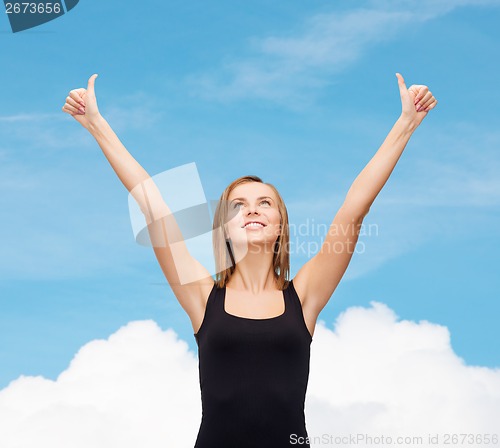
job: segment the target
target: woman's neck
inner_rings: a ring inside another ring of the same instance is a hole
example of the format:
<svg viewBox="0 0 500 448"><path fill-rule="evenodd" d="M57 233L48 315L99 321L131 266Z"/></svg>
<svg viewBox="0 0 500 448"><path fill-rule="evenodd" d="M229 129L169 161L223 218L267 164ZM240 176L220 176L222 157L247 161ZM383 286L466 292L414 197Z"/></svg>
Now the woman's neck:
<svg viewBox="0 0 500 448"><path fill-rule="evenodd" d="M254 254L248 253L243 259L236 263L235 270L228 282L227 286L233 289L240 290L245 290L257 295L262 292L277 289L273 264L273 254L262 253L260 254Z"/></svg>

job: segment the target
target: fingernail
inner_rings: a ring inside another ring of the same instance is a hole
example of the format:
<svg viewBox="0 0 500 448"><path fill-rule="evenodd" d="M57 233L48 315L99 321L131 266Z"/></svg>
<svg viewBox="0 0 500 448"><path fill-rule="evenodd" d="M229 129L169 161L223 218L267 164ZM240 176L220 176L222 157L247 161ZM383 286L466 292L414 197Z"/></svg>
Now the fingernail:
<svg viewBox="0 0 500 448"><path fill-rule="evenodd" d="M419 112L422 108L422 107L420 104L417 108L417 112Z"/></svg>
<svg viewBox="0 0 500 448"><path fill-rule="evenodd" d="M83 108L79 108L79 111L83 114L85 114L85 110Z"/></svg>

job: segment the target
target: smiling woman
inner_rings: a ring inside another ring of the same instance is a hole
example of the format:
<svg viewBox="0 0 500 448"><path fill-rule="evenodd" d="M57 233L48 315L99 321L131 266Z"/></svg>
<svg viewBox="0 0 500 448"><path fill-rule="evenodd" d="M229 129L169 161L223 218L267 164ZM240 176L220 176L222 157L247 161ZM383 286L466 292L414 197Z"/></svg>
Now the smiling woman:
<svg viewBox="0 0 500 448"><path fill-rule="evenodd" d="M90 78L87 89L72 89L63 108L93 135L125 187L133 194L146 218L156 257L177 299L190 318L199 350L199 372L203 413L195 448L281 448L295 446L300 439L303 447L309 447L304 408L309 372L310 347L318 315L327 303L341 280L352 258L363 220L376 197L387 181L413 132L437 102L426 86L415 85L407 89L402 76L397 74L402 106L401 114L378 151L354 181L334 219L319 252L304 264L293 279L289 279L290 259L288 214L283 200L275 187L256 176L244 176L233 181L222 194L215 213L213 227L213 247L217 271L215 279L189 252L171 212L151 178L126 149L98 110L94 90L95 74ZM191 273L190 282L184 281L184 272Z"/></svg>
<svg viewBox="0 0 500 448"><path fill-rule="evenodd" d="M265 184L258 176L243 176L230 184L222 194L215 212L213 228L214 232L213 242L217 276L216 283L219 288L225 287L238 268L238 272L255 269L255 265L261 264L272 267L275 276L277 288L281 290L285 287L287 277L289 273L289 253L288 249L289 241L288 214L283 199L275 187L270 184ZM237 280L239 274L233 278L233 282ZM252 225L252 222L261 224Z"/></svg>

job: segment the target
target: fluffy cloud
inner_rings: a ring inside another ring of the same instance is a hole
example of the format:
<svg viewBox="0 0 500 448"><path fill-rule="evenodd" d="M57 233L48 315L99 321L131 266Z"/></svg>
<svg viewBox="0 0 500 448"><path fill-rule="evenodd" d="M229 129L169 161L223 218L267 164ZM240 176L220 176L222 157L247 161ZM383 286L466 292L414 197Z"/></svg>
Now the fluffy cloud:
<svg viewBox="0 0 500 448"><path fill-rule="evenodd" d="M313 347L309 393L309 434L320 435L324 433L345 435L350 434L421 436L426 440L428 434L463 433L498 433L498 418L500 414L500 370L468 365L452 351L449 332L446 327L427 322L400 321L392 310L382 303L372 302L372 308L350 308L338 318L334 332L322 325L317 326Z"/></svg>
<svg viewBox="0 0 500 448"><path fill-rule="evenodd" d="M66 370L54 381L39 377L20 377L0 392L0 447L5 448L60 448L79 448L186 447L193 446L201 413L196 356L189 351L187 343L180 341L172 330L163 331L152 321L130 322L106 340L95 340L82 347Z"/></svg>
<svg viewBox="0 0 500 448"><path fill-rule="evenodd" d="M316 446L323 437L371 436L410 436L423 438L422 447L429 433L491 433L495 431L500 409L500 370L467 365L452 351L448 328L428 322L401 321L385 304L373 302L370 308L351 307L339 316L332 330L319 320L312 345L311 369L306 406L307 427L311 438L317 437ZM0 447L5 448L113 447L130 448L140 446L186 448L193 447L201 417L201 409L196 356L171 329L161 330L154 321L130 322L106 340L95 340L82 347L66 370L54 381L39 377L20 377L0 392Z"/></svg>

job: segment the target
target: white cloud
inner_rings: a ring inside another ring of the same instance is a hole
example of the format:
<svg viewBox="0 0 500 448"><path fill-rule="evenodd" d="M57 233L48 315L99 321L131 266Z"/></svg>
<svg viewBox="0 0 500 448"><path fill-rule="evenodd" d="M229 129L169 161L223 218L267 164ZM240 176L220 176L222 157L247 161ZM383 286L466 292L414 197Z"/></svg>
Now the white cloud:
<svg viewBox="0 0 500 448"><path fill-rule="evenodd" d="M5 130L6 137L4 144L7 149L7 153L18 155L20 153L24 154L34 149L36 150L35 156L49 153L52 149L65 150L72 149L76 146L81 146L86 143L90 143L90 139L75 138L75 132L68 133L62 131L68 122L75 121L70 116L61 111L60 113L20 113L0 116L0 131ZM15 151L8 147L16 147ZM77 126L81 128L81 126L75 122Z"/></svg>
<svg viewBox="0 0 500 448"><path fill-rule="evenodd" d="M20 377L0 392L0 444L3 448L26 447L48 448L111 447L193 447L195 434L201 415L197 370L197 360L184 341L179 341L172 330L162 331L153 321L131 322L105 340L95 340L82 347L66 370L54 381L39 377Z"/></svg>
<svg viewBox="0 0 500 448"><path fill-rule="evenodd" d="M43 113L17 113L19 114L6 115L0 116L0 122L13 123L26 122L30 122L28 123L43 121L43 122L57 120L63 120L63 114Z"/></svg>
<svg viewBox="0 0 500 448"><path fill-rule="evenodd" d="M413 10L420 16L424 18L431 18L448 13L457 8L471 6L471 7L492 6L496 6L500 5L500 0L370 0L369 4L379 8L395 10L399 9L408 10Z"/></svg>
<svg viewBox="0 0 500 448"><path fill-rule="evenodd" d="M362 56L366 50L380 42L392 39L401 30L410 25L413 27L448 13L457 8L465 6L500 5L499 0L423 1L410 0L404 1L377 1L368 2L367 7L345 12L320 13L306 18L297 35L281 36L252 37L249 41L248 55L229 58L220 68L204 73L190 75L186 79L194 94L212 100L227 101L245 98L265 99L283 104L293 109L302 108L311 103L313 92L333 82L331 76L344 70Z"/></svg>
<svg viewBox="0 0 500 448"><path fill-rule="evenodd" d="M426 436L429 432L490 433L495 431L500 408L500 370L468 365L452 351L448 328L428 322L400 321L392 310L382 303L372 302L371 308L354 307L347 310L338 317L333 330L320 321L317 326L312 345L311 369L306 406L307 427L310 436L358 434ZM66 370L54 381L38 377L19 377L0 392L0 444L1 448L28 447L46 448L73 447L169 447L182 448L193 447L201 417L201 408L196 357L171 329L163 331L152 321L130 322L106 340L93 341L82 347Z"/></svg>
<svg viewBox="0 0 500 448"><path fill-rule="evenodd" d="M208 99L215 99L224 101L245 98L261 98L284 104L292 108L303 107L312 101L311 92L325 86L331 82L330 76L343 70L359 58L363 50L369 45L388 38L412 19L412 12L388 12L375 10L361 10L340 14L321 14L308 18L303 25L304 30L300 35L287 37L270 36L262 38L252 38L249 44L255 55L242 58L235 58L225 64L219 72L188 76L187 81L194 93Z"/></svg>
<svg viewBox="0 0 500 448"><path fill-rule="evenodd" d="M321 324L316 330L309 390L311 417L309 427L310 433L321 434L326 432L347 433L422 435L432 432L493 432L498 429L497 422L500 411L500 370L466 365L452 350L449 331L446 327L427 322L398 321L394 312L382 303L371 302L373 308L352 307L338 317L334 333Z"/></svg>

